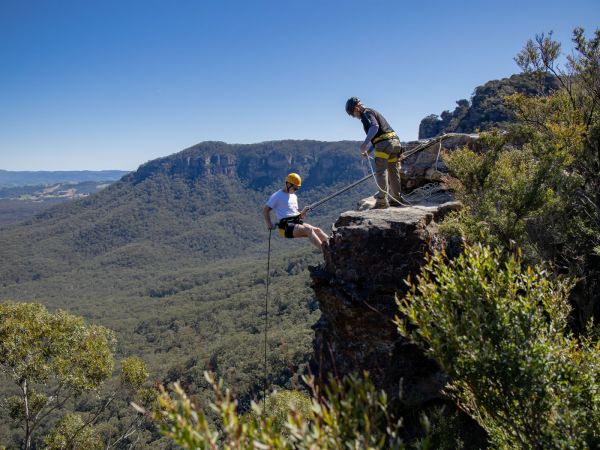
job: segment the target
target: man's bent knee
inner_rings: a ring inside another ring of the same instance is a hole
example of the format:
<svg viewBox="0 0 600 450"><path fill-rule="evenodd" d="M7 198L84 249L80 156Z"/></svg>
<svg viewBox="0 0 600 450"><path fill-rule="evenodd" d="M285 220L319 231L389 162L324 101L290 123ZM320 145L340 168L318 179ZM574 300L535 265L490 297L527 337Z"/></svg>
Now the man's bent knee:
<svg viewBox="0 0 600 450"><path fill-rule="evenodd" d="M294 237L307 237L310 235L312 228L310 225L306 224L297 224L294 229L293 233Z"/></svg>

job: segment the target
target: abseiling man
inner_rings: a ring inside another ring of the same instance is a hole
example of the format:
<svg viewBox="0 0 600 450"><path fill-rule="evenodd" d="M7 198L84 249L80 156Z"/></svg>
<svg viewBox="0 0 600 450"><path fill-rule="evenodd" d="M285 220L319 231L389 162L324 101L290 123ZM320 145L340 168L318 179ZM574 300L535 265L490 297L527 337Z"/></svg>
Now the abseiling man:
<svg viewBox="0 0 600 450"><path fill-rule="evenodd" d="M376 202L374 208L386 208L390 206L400 206L399 202L401 189L400 166L399 158L402 150L398 137L386 120L378 111L364 106L359 98L352 97L346 101L345 111L351 116L361 120L366 136L360 149L363 156L368 156L371 145L375 151L375 176L379 189L375 196ZM388 188L388 177L390 199L387 194Z"/></svg>
<svg viewBox="0 0 600 450"><path fill-rule="evenodd" d="M303 220L308 212L307 206L300 212L298 208L298 200L296 192L301 185L301 177L296 173L291 173L287 175L283 188L272 194L263 209L263 214L267 228L272 229L274 228L272 223L270 211L274 210L278 220L278 228L281 235L287 238L294 238L307 237L313 245L322 250L322 243L328 239L327 234L319 228L303 222Z"/></svg>

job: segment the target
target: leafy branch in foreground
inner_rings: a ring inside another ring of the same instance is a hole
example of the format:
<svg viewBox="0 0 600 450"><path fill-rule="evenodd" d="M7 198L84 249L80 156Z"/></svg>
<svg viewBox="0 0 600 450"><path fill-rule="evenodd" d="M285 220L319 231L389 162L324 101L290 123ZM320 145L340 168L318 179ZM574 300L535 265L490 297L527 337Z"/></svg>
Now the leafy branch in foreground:
<svg viewBox="0 0 600 450"><path fill-rule="evenodd" d="M206 379L212 386L215 399L209 406L219 415L219 430L213 427L206 418L205 412L194 403L176 382L170 393L161 387L157 408L150 414L163 433L185 449L331 449L352 448L375 449L397 449L404 448L399 432L402 421L390 414L386 395L382 392L377 392L365 374L364 379L352 375L339 382L331 378L329 385L321 391L310 377L305 380L312 390L312 401L299 395L290 395L295 399L284 408L264 411L258 404L253 403L251 414L240 415L237 411L237 402L233 399L229 390L223 388L222 381L217 382L211 374L205 373ZM267 400L267 405L276 404L281 393L274 393L275 401Z"/></svg>
<svg viewBox="0 0 600 450"><path fill-rule="evenodd" d="M400 332L420 344L441 366L452 381L446 390L449 396L489 433L491 443L499 448L523 448L540 449L563 448L597 448L600 442L600 345L587 339L577 340L567 330L567 320L570 310L568 295L571 284L566 281L550 282L549 274L539 267L523 269L520 259L513 256L504 261L499 251L482 245L466 246L464 254L449 263L442 251L432 255L405 298L399 302L402 318L396 319Z"/></svg>

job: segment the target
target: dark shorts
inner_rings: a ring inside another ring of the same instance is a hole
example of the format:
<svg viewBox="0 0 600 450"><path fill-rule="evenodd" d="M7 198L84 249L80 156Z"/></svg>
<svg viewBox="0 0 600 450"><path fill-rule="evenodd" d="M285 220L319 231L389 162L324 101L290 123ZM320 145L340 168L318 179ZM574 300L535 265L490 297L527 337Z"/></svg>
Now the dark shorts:
<svg viewBox="0 0 600 450"><path fill-rule="evenodd" d="M301 224L304 222L300 218L300 216L295 216L291 217L280 219L278 226L279 232L283 237L290 238L294 238L293 233L296 224Z"/></svg>

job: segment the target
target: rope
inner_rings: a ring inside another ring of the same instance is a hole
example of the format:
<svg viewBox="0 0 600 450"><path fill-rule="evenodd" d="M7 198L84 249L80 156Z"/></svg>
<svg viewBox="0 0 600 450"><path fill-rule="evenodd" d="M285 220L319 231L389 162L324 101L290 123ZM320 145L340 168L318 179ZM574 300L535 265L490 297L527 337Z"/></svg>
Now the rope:
<svg viewBox="0 0 600 450"><path fill-rule="evenodd" d="M314 209L322 204L326 202L357 185L365 181L371 177L371 174L368 175L338 191L316 202L311 204L306 207L309 211Z"/></svg>
<svg viewBox="0 0 600 450"><path fill-rule="evenodd" d="M408 194L403 197L406 201L411 201L409 202L417 203L422 201L430 197L434 194L442 190L443 190L438 183L429 183L414 190Z"/></svg>
<svg viewBox="0 0 600 450"><path fill-rule="evenodd" d="M411 156L415 153L431 146L439 142L441 148L441 142L449 138L459 136L467 136L475 138L479 135L474 134L458 133L447 133L440 136L434 138L417 146L411 150L405 153L401 156L401 160L407 158Z"/></svg>
<svg viewBox="0 0 600 450"><path fill-rule="evenodd" d="M439 146L437 156L436 155L435 170L437 172L439 172L438 167L439 156L440 156L442 146L442 142L440 139Z"/></svg>
<svg viewBox="0 0 600 450"><path fill-rule="evenodd" d="M380 187L377 183L370 161L371 157L369 157L369 165L371 173L342 189L316 202L311 204L306 207L308 211L314 210L315 208L348 190L372 177L374 178L377 185L380 190L387 193L393 200L404 206L411 206L396 199L388 192ZM402 154L399 159L401 161L411 156L419 151L421 151L437 143L439 143L438 153L435 166L437 171L437 167L442 145L441 146L442 141L452 137L465 135L473 137L477 136L463 133L446 133L421 144L409 151ZM400 194L404 201L410 203L407 199Z"/></svg>
<svg viewBox="0 0 600 450"><path fill-rule="evenodd" d="M393 197L389 190L384 190L378 183L373 172L373 177L376 184L380 191L385 192L390 198L403 206L415 206L415 204L421 202L436 193L443 190L438 183L429 183L419 188L415 189L408 194L404 195L400 192L400 197L406 204Z"/></svg>
<svg viewBox="0 0 600 450"><path fill-rule="evenodd" d="M267 366L267 342L268 320L268 297L270 274L270 264L271 242L272 229L269 229L268 251L267 268L266 286L265 305L265 317L264 340L264 371L263 394L263 410L266 410L266 402L267 380L268 371Z"/></svg>

